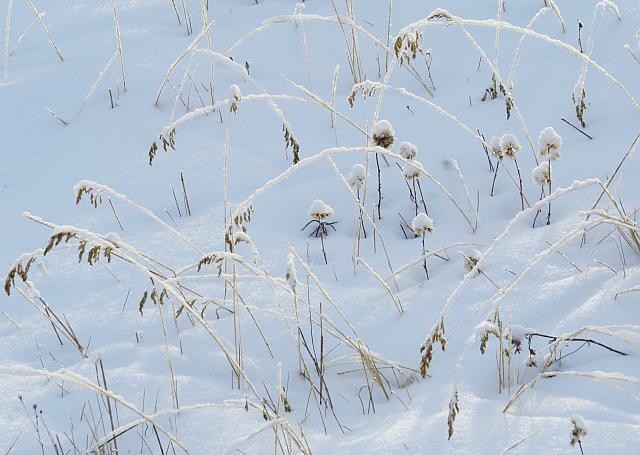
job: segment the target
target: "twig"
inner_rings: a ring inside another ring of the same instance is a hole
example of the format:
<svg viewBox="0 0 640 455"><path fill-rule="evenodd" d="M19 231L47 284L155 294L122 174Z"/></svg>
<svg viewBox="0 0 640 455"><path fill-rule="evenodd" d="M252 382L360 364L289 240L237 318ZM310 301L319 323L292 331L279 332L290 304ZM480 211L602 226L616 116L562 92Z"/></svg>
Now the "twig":
<svg viewBox="0 0 640 455"><path fill-rule="evenodd" d="M588 134L581 129L576 126L564 118L561 118L561 120L569 125L582 134L588 138L588 139L593 140L593 137Z"/></svg>

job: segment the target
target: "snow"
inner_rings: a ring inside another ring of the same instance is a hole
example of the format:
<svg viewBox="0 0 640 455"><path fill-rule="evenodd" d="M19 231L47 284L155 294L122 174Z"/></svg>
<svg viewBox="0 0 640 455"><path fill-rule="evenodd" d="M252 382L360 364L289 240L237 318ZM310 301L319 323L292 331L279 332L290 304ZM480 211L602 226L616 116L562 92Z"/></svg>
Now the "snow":
<svg viewBox="0 0 640 455"><path fill-rule="evenodd" d="M1 271L15 270L0 301L0 453L41 454L32 408L36 403L45 453L72 453L84 453L117 432L118 453L187 453L279 453L502 453L579 453L568 444L571 429L582 428L584 453L633 453L640 444L638 401L640 382L640 258L633 231L640 195L637 126L640 115L639 8L637 0L528 2L467 1L363 0L332 2L259 0L206 2L154 0L41 1L13 1L9 23L7 1L0 8L0 138ZM495 364L500 352L496 315L501 319L504 348L509 336L521 343L500 380ZM112 427L96 370L103 366L110 404L117 407ZM111 247L111 261L86 262L89 248ZM427 377L420 376L421 345L426 338L432 346ZM570 95L586 96L583 127ZM43 255L53 233L72 236ZM559 152L552 168L554 193L539 195ZM622 355L572 337L590 338L629 355ZM476 344L487 333L492 333L483 356ZM533 332L562 338L556 344L537 336L526 339ZM550 226L540 221L550 203L553 216ZM331 236L311 234L322 221ZM155 140L158 148L151 167L148 152ZM521 176L525 201L522 211L518 187ZM78 263L80 241L86 242L83 260ZM121 36L115 35L114 4ZM495 84L496 97L483 97ZM112 441L103 452L116 454Z"/></svg>

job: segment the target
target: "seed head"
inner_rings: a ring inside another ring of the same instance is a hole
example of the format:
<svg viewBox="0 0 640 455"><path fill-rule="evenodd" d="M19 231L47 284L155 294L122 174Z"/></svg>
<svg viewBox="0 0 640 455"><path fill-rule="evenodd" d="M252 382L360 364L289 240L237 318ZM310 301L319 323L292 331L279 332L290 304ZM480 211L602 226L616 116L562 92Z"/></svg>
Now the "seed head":
<svg viewBox="0 0 640 455"><path fill-rule="evenodd" d="M315 199L312 203L308 211L309 216L314 220L319 221L323 221L332 217L334 213L334 210L320 199Z"/></svg>
<svg viewBox="0 0 640 455"><path fill-rule="evenodd" d="M413 144L409 142L402 142L399 147L399 154L404 158L408 160L413 159L416 157L417 153L417 147Z"/></svg>
<svg viewBox="0 0 640 455"><path fill-rule="evenodd" d="M432 219L424 213L420 213L416 215L412 221L411 226L414 232L417 236L421 236L425 233L432 233L434 229L434 224Z"/></svg>
<svg viewBox="0 0 640 455"><path fill-rule="evenodd" d="M505 134L500 138L500 143L501 149L504 155L505 156L512 159L515 159L518 152L520 151L521 147L516 136L512 134Z"/></svg>
<svg viewBox="0 0 640 455"><path fill-rule="evenodd" d="M389 149L394 142L395 138L395 131L389 122L385 120L379 120L375 125L373 129L372 137L373 141L376 145L384 148Z"/></svg>

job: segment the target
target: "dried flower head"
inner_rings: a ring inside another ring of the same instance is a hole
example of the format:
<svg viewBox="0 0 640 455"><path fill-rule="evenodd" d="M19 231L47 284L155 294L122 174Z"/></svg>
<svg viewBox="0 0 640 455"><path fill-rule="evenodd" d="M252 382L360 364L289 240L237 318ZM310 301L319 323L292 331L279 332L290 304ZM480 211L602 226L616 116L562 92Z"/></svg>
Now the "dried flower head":
<svg viewBox="0 0 640 455"><path fill-rule="evenodd" d="M373 129L372 136L373 141L376 145L384 148L389 149L394 142L395 138L395 131L389 122L385 120L379 120L375 125Z"/></svg>
<svg viewBox="0 0 640 455"><path fill-rule="evenodd" d="M448 426L448 439L450 440L454 433L454 423L456 418L459 413L459 397L457 389L455 388L449 403Z"/></svg>
<svg viewBox="0 0 640 455"><path fill-rule="evenodd" d="M414 232L417 236L421 236L425 233L432 233L434 229L434 225L433 221L429 216L424 213L420 213L416 215L412 221L411 226Z"/></svg>
<svg viewBox="0 0 640 455"><path fill-rule="evenodd" d="M298 279L297 278L297 271L295 265L294 259L294 255L290 252L287 259L287 267L285 275L285 279L288 285L295 294Z"/></svg>
<svg viewBox="0 0 640 455"><path fill-rule="evenodd" d="M538 138L538 142L540 150L540 155L544 157L548 157L550 160L554 160L560 157L560 149L562 145L562 137L551 127L545 127L540 133Z"/></svg>
<svg viewBox="0 0 640 455"><path fill-rule="evenodd" d="M494 322L490 321L483 321L475 327L474 332L474 339L480 339L480 350L483 355L486 351L488 344L490 335L494 335L496 338L500 338L498 326Z"/></svg>
<svg viewBox="0 0 640 455"><path fill-rule="evenodd" d="M474 249L464 254L463 253L464 261L464 265L465 269L469 272L477 265L481 258L481 254L478 250Z"/></svg>
<svg viewBox="0 0 640 455"><path fill-rule="evenodd" d="M348 177L348 183L351 188L358 190L363 186L366 181L367 177L366 172L366 168L361 164L355 164L353 167L351 172Z"/></svg>
<svg viewBox="0 0 640 455"><path fill-rule="evenodd" d="M520 151L521 147L516 136L508 133L503 135L500 140L501 149L504 155L509 158L514 159L519 151Z"/></svg>
<svg viewBox="0 0 640 455"><path fill-rule="evenodd" d="M416 166L410 163L405 163L405 164L402 169L402 173L404 178L407 180L409 180L420 177L422 173L419 167ZM419 162L415 161L415 162L419 164Z"/></svg>
<svg viewBox="0 0 640 455"><path fill-rule="evenodd" d="M334 210L320 199L315 199L312 203L308 211L309 216L314 220L319 221L323 221L328 219L332 217L334 213Z"/></svg>
<svg viewBox="0 0 640 455"><path fill-rule="evenodd" d="M230 85L231 97L231 104L230 108L231 112L237 112L238 107L237 104L241 99L241 92L239 86L235 84Z"/></svg>
<svg viewBox="0 0 640 455"><path fill-rule="evenodd" d="M582 417L578 415L574 415L576 416L572 416L570 420L574 427L571 432L571 446L575 446L577 442L577 444L581 445L581 442L586 435L588 435L588 428Z"/></svg>
<svg viewBox="0 0 640 455"><path fill-rule="evenodd" d="M348 100L350 107L354 106L356 96L360 91L362 94L362 96L365 101L369 98L373 97L376 91L382 84L368 80L364 81L353 85L351 94L349 95Z"/></svg>
<svg viewBox="0 0 640 455"><path fill-rule="evenodd" d="M418 53L420 50L423 38L422 30L418 29L406 28L401 31L397 36L394 45L394 50L396 57L400 60L400 64L407 63L416 58Z"/></svg>
<svg viewBox="0 0 640 455"><path fill-rule="evenodd" d="M399 147L399 155L408 160L413 159L416 157L417 153L417 147L413 144L409 142L402 142Z"/></svg>
<svg viewBox="0 0 640 455"><path fill-rule="evenodd" d="M551 175L549 162L544 161L540 165L533 169L532 174L532 178L535 184L541 186L545 186L551 184Z"/></svg>
<svg viewBox="0 0 640 455"><path fill-rule="evenodd" d="M494 136L491 140L489 146L489 150L494 157L500 160L504 159L504 154L502 150L501 143L501 138L499 137Z"/></svg>

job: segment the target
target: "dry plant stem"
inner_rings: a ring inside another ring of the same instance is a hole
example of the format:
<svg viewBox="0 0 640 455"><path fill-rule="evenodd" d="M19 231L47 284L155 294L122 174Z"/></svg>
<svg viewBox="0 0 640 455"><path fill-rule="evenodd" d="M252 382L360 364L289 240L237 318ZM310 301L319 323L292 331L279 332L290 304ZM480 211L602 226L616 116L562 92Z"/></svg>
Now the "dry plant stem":
<svg viewBox="0 0 640 455"><path fill-rule="evenodd" d="M234 219L246 210L262 195L270 189L282 182L307 166L333 155L346 154L360 152L373 153L387 156L395 159L401 162L410 164L419 170L421 174L427 176L445 195L452 203L461 214L469 226L473 227L472 223L464 211L445 187L418 163L414 161L408 160L397 154L389 151L380 147L337 147L325 149L312 156L303 159L295 166L290 167L258 188L242 202L236 208L234 212Z"/></svg>
<svg viewBox="0 0 640 455"><path fill-rule="evenodd" d="M551 158L551 153L552 152L548 151L548 155L549 157L548 161L549 177L549 185L548 183L549 194L553 193L552 192L552 173ZM547 225L551 225L551 201L549 201L548 206Z"/></svg>
<svg viewBox="0 0 640 455"><path fill-rule="evenodd" d="M10 40L11 20L12 16L13 0L8 0L7 13L5 25L5 35L4 58L3 82L7 84L9 77L8 65L9 63L9 46Z"/></svg>
<svg viewBox="0 0 640 455"><path fill-rule="evenodd" d="M187 122L195 119L207 114L220 110L220 108L231 104L231 99L225 99L220 101L216 101L213 105L206 106L202 108L195 109L162 128L160 135L168 135L170 131ZM289 95L274 95L263 93L264 94L252 95L243 95L241 103L256 101L271 101L275 99L295 100L297 101L306 102L306 99L293 97Z"/></svg>
<svg viewBox="0 0 640 455"><path fill-rule="evenodd" d="M155 105L157 106L159 102L163 90L165 85L169 82L169 79L173 71L182 60L186 56L190 54L196 47L203 38L208 35L210 29L215 25L215 21L211 21L210 23L206 25L200 33L190 44L176 59L170 66L167 72L164 77L162 82L156 94ZM175 8L175 2L174 5ZM177 9L176 12L177 15Z"/></svg>
<svg viewBox="0 0 640 455"><path fill-rule="evenodd" d="M518 165L517 158L514 158L514 161L516 168L518 176L519 186L519 193L521 201L521 209L523 210L525 209L524 204L523 184L520 170Z"/></svg>
<svg viewBox="0 0 640 455"><path fill-rule="evenodd" d="M451 23L461 25L469 25L490 28L494 28L499 25L501 29L523 34L548 43L565 50L576 56L592 66L617 86L618 86L633 105L635 109L640 111L640 106L630 92L614 77L604 68L593 59L572 46L560 40L552 38L547 35L525 28L514 25L504 21L498 24L493 20L485 20L467 19L456 16L443 9L435 10L435 11L425 19L409 25L408 27L422 27L440 18L444 19L445 23Z"/></svg>
<svg viewBox="0 0 640 455"><path fill-rule="evenodd" d="M489 147L482 135L474 131L454 115L435 103L417 95L414 93L404 88L391 86L386 84L377 83L369 81L367 82L382 90L392 90L415 100L432 108L437 112L452 121L470 135L481 143L485 147ZM520 193L520 186L511 173L505 166L504 167L514 184ZM523 197L526 204L530 205L523 193Z"/></svg>
<svg viewBox="0 0 640 455"><path fill-rule="evenodd" d="M391 298L394 305L398 311L401 316L404 314L404 310L400 301L396 299L392 291L381 276L362 258L358 257L356 260L357 263L362 264L365 268L385 289L389 294Z"/></svg>
<svg viewBox="0 0 640 455"><path fill-rule="evenodd" d="M278 16L268 20L258 27L241 38L228 49L225 51L225 55L232 55L237 48L245 42L266 30L272 27L298 21L310 22L337 23L349 27L354 31L361 33L369 39L373 43L381 48L386 52L393 53L384 43L366 29L352 21L347 21L339 17L333 16L325 16L301 14L301 15ZM425 83L412 66L406 66L401 66L433 97L433 92ZM354 76L354 83L358 83L362 81L362 76ZM349 62L352 63L351 54L348 54ZM346 34L343 34L347 41ZM356 62L358 61L359 57L357 57Z"/></svg>
<svg viewBox="0 0 640 455"><path fill-rule="evenodd" d="M609 373L598 371L586 372L588 371L555 371L551 372L543 371L526 384L520 387L505 406L502 413L506 413L514 403L515 403L523 396L525 392L531 389L535 386L539 379L565 376L572 377L585 377L595 379L601 381L624 382L638 385L640 382L640 378L632 377L615 372Z"/></svg>
<svg viewBox="0 0 640 455"><path fill-rule="evenodd" d="M336 98L337 84L340 67L338 64L335 67L332 80L331 97L331 106L333 109L330 114L331 116L331 127L335 130L337 125L335 109L336 102ZM336 146L337 144L337 130L336 132Z"/></svg>
<svg viewBox="0 0 640 455"><path fill-rule="evenodd" d="M484 60L490 68L505 92L505 96L509 104L515 111L519 121L522 127L530 147L532 154L537 166L538 162L533 142L529 133L526 123L518 105L512 95L512 91L505 83L497 67L491 63L491 62L484 52L482 48L473 37L465 28L463 25L460 28L464 34L475 48L479 51Z"/></svg>
<svg viewBox="0 0 640 455"><path fill-rule="evenodd" d="M426 248L425 245L425 233L423 233L422 236L422 249L423 263L423 267L425 271L427 279L428 281L429 279L429 274L427 266Z"/></svg>
<svg viewBox="0 0 640 455"><path fill-rule="evenodd" d="M524 437L508 447L501 452L501 455L505 455L511 451L518 447L528 440L542 431L542 429L539 429L535 431L531 433L530 433Z"/></svg>
<svg viewBox="0 0 640 455"><path fill-rule="evenodd" d="M389 72L389 60L390 54L389 49L391 38L391 26L392 20L393 0L388 0L388 9L387 32L387 38L386 43L387 49L385 55L385 72Z"/></svg>
<svg viewBox="0 0 640 455"><path fill-rule="evenodd" d="M628 150L612 174L607 180L603 188L603 190L594 204L591 209L592 210L596 209L597 206L607 191L608 188L615 178L622 167L629 157L633 155L640 140L640 134L636 136L636 137L630 146Z"/></svg>
<svg viewBox="0 0 640 455"><path fill-rule="evenodd" d="M518 43L512 62L507 79L506 87L513 87L513 79L520 62L521 51L526 35L522 34ZM544 7L537 11L537 12L529 22L526 27L527 29L531 29L536 21L541 17L548 11L551 10L547 7Z"/></svg>
<svg viewBox="0 0 640 455"><path fill-rule="evenodd" d="M334 171L351 195L359 209L362 216L366 217L367 221L372 225L374 240L375 240L376 233L380 238L387 263L393 278L394 272L389 254L384 239L375 222L375 217L373 213L369 215L357 195L353 192L345 178L340 172L333 158L329 157L328 160ZM400 292L398 284L394 277L394 283L397 293L397 301L400 307L402 306L399 297ZM354 265L358 261L354 259ZM364 224L361 225L364 229ZM357 259L360 256L356 256Z"/></svg>
<svg viewBox="0 0 640 455"><path fill-rule="evenodd" d="M170 0L173 8L179 25L182 25L181 21L175 0Z"/></svg>
<svg viewBox="0 0 640 455"><path fill-rule="evenodd" d="M577 181L570 186L565 188L558 188L550 195L534 204L533 206L515 215L509 222L501 234L496 237L492 243L483 253L481 258L469 272L464 277L448 297L437 319L437 324L444 319L448 312L459 296L464 288L476 274L479 268L483 266L487 259L511 232L514 226L518 224L524 218L531 215L546 204L550 200L560 197L564 195L581 189L587 187L600 184L600 179L587 179L589 180Z"/></svg>
<svg viewBox="0 0 640 455"><path fill-rule="evenodd" d="M38 23L38 21L36 17L25 29L19 37L11 48L8 55L12 56L15 51L21 43L23 40Z"/></svg>
<svg viewBox="0 0 640 455"><path fill-rule="evenodd" d="M119 55L121 74L123 85L123 89L125 93L127 89L125 74L125 70L123 52L122 42L119 21L117 13L116 4L116 0L112 0L113 11L115 27L117 44L117 51Z"/></svg>
<svg viewBox="0 0 640 455"><path fill-rule="evenodd" d="M117 50L110 58L107 62L105 66L99 74L98 77L94 83L90 88L88 93L84 98L78 110L78 113L82 112L86 104L93 94L97 87L103 79L106 74L113 63L119 54Z"/></svg>
<svg viewBox="0 0 640 455"><path fill-rule="evenodd" d="M593 140L593 137L588 134L584 131L576 126L575 125L564 118L561 118L561 122L562 121L570 126L574 129L579 132L586 137L591 140Z"/></svg>
<svg viewBox="0 0 640 455"><path fill-rule="evenodd" d="M188 197L188 194L186 188L183 172L181 170L180 175L180 177L183 191L184 203L186 212L190 217L192 214Z"/></svg>
<svg viewBox="0 0 640 455"><path fill-rule="evenodd" d="M113 213L119 226L121 230L125 230L124 229L117 213L110 197L109 196L108 200Z"/></svg>
<svg viewBox="0 0 640 455"><path fill-rule="evenodd" d="M39 23L44 31L47 35L49 43L57 55L61 62L65 60L61 52L56 45L54 40L42 18L41 13L37 9L31 0L26 0L30 7L34 13Z"/></svg>
<svg viewBox="0 0 640 455"><path fill-rule="evenodd" d="M84 187L91 188L100 193L108 193L116 198L138 210L151 219L159 224L173 234L177 238L185 243L201 255L205 253L197 247L188 239L181 234L175 229L163 221L149 210L131 200L125 195L118 192L104 185L92 181L84 180L75 185L77 188Z"/></svg>
<svg viewBox="0 0 640 455"><path fill-rule="evenodd" d="M210 324L188 303L183 295L171 282L152 272L133 258L120 251L119 257L133 266L145 275L154 280L157 286L161 287L167 292L169 296L175 298L194 319L201 324L206 331L220 348L235 372L241 376L258 401L261 397L241 366L237 363L220 335L218 335ZM305 444L304 440L292 433L292 436L301 449L306 453L310 453L304 450ZM273 419L272 414L267 410L264 411L269 419ZM51 225L55 228L59 228L59 226ZM99 238L95 236L95 241Z"/></svg>
<svg viewBox="0 0 640 455"><path fill-rule="evenodd" d="M166 430L152 418L141 411L134 405L123 398L77 374L68 370L64 369L54 372L42 369L37 369L23 365L0 365L0 371L15 373L20 373L40 376L64 382L69 382L88 390L93 391L118 403L140 417L146 422L152 425L170 440L174 444L186 453L190 453L170 432Z"/></svg>
<svg viewBox="0 0 640 455"><path fill-rule="evenodd" d="M498 159L496 162L495 171L493 177L492 185L491 190L490 196L493 197L494 193L495 185L496 180L499 166L501 162L502 161Z"/></svg>

